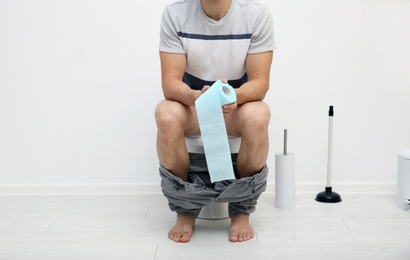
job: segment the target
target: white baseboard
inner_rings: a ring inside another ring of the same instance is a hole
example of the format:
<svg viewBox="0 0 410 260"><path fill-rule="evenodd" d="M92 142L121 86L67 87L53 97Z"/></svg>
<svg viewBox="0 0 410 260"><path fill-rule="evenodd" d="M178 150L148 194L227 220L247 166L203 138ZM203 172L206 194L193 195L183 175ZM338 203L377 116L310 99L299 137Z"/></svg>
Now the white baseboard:
<svg viewBox="0 0 410 260"><path fill-rule="evenodd" d="M355 183L349 182L341 182L337 183L332 183L332 189L336 192L342 194L397 194L397 187L396 183L377 183L359 182ZM301 183L295 183L295 194L316 194L320 192L325 191L326 183L308 182ZM275 183L268 183L268 187L266 192L271 193L275 193Z"/></svg>
<svg viewBox="0 0 410 260"><path fill-rule="evenodd" d="M32 184L0 185L0 195L6 196L7 195L110 195L133 194L160 194L161 192L160 184L127 184L123 183L107 184L97 184L91 183L89 184Z"/></svg>
<svg viewBox="0 0 410 260"><path fill-rule="evenodd" d="M160 183L134 184L126 184L122 183L114 184L94 184L46 184L40 185L34 184L28 185L24 184L6 185L0 185L0 196L29 195L110 195L133 194L162 194L160 186ZM396 183L334 183L332 186L333 190L341 194L397 194L397 187ZM304 183L295 183L295 190L296 194L316 194L324 190L326 185L323 183L312 183L304 182ZM275 183L268 183L266 193L275 193Z"/></svg>

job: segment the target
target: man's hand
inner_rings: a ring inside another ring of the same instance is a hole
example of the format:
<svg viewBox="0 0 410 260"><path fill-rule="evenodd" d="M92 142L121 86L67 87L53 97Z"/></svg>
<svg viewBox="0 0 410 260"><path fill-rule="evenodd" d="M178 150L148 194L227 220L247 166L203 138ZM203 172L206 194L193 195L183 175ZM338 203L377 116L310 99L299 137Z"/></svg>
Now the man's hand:
<svg viewBox="0 0 410 260"><path fill-rule="evenodd" d="M201 95L209 89L211 87L208 85L204 85L204 86L201 91Z"/></svg>
<svg viewBox="0 0 410 260"><path fill-rule="evenodd" d="M224 117L225 117L233 112L232 111L236 109L237 108L237 104L236 102L231 104L225 105L222 108ZM200 95L198 97L208 90L211 87L208 85L204 85L204 86L201 91ZM221 79L222 82L226 83L229 81L226 79Z"/></svg>
<svg viewBox="0 0 410 260"><path fill-rule="evenodd" d="M225 117L229 115L236 109L237 109L237 104L236 102L231 104L225 105L222 107L224 116Z"/></svg>
<svg viewBox="0 0 410 260"><path fill-rule="evenodd" d="M231 114L237 107L237 102L231 104L225 105L221 108L223 108L223 113L224 117L225 117ZM227 83L228 83L228 80L226 79L221 79L222 82Z"/></svg>

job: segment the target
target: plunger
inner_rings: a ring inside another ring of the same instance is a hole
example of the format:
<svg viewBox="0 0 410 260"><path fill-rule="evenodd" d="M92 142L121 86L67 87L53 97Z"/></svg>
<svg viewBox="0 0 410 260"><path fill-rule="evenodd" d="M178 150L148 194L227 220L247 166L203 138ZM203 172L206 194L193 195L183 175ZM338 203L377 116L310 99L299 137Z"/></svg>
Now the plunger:
<svg viewBox="0 0 410 260"><path fill-rule="evenodd" d="M333 119L334 113L333 106L329 106L329 124L328 145L328 155L327 176L327 186L325 187L325 191L318 193L315 200L319 202L328 203L337 203L342 201L342 200L339 194L333 191L332 190L331 183L331 179L332 157L332 150L333 128Z"/></svg>

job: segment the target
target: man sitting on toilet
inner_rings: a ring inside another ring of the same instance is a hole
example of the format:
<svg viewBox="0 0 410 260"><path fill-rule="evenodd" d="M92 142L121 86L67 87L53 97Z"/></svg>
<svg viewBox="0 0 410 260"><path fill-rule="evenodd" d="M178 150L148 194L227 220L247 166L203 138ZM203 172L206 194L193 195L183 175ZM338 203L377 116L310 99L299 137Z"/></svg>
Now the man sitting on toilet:
<svg viewBox="0 0 410 260"><path fill-rule="evenodd" d="M202 207L210 202L228 202L231 221L229 240L233 242L240 242L252 239L254 231L249 221L249 215L254 212L257 200L266 187L268 168L266 164L268 152L268 127L270 119L270 109L263 100L269 88L269 79L274 47L273 23L271 14L267 7L257 1L245 0L180 0L166 6L162 18L160 34L160 55L163 91L165 99L157 105L155 116L158 129L157 136L157 148L160 165L161 186L171 210L177 213L177 221L167 235L176 242L186 242L190 241L196 219ZM241 137L241 144L236 163L236 179L215 183L215 189L206 188L201 180L196 175L188 174L190 170L190 160L184 137L200 134L194 101L218 79L225 79L236 90L237 102L223 107L224 118L228 134Z"/></svg>

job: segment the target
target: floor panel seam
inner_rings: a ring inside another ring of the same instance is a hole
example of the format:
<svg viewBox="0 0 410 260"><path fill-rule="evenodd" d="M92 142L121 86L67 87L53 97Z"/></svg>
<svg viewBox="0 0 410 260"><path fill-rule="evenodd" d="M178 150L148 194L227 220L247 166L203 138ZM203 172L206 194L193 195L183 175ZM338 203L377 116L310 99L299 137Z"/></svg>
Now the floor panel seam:
<svg viewBox="0 0 410 260"><path fill-rule="evenodd" d="M156 260L157 252L158 252L159 244L157 244L156 249L155 251L153 260Z"/></svg>
<svg viewBox="0 0 410 260"><path fill-rule="evenodd" d="M350 229L347 224L343 218L341 218L342 221L346 227L349 232L350 230Z"/></svg>
<svg viewBox="0 0 410 260"><path fill-rule="evenodd" d="M255 230L255 234L257 243L259 246L260 242L259 244L259 239L257 230Z"/></svg>
<svg viewBox="0 0 410 260"><path fill-rule="evenodd" d="M148 219L147 218L150 208L148 208L144 217L144 219Z"/></svg>
<svg viewBox="0 0 410 260"><path fill-rule="evenodd" d="M47 231L48 233L56 223L58 220L57 218L49 228Z"/></svg>

